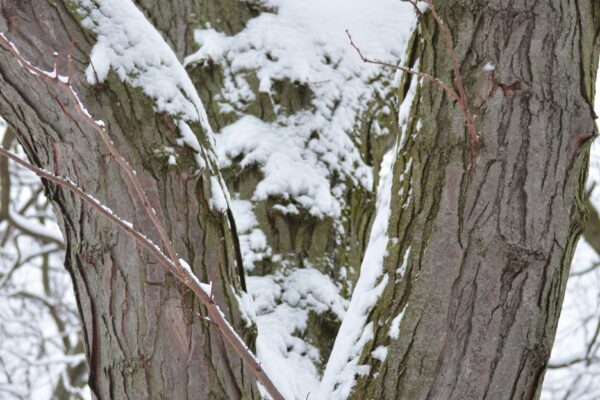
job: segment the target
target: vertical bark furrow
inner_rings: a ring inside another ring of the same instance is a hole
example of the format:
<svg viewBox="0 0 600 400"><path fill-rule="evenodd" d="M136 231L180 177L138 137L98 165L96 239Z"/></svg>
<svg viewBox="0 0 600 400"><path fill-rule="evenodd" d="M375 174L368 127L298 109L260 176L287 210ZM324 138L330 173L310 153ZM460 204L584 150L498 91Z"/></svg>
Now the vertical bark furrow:
<svg viewBox="0 0 600 400"><path fill-rule="evenodd" d="M492 1L485 4L469 0L434 2L452 35L471 107L476 107L476 127L482 142L475 165L468 169L468 145L462 112L433 85L424 83L415 100L413 119L422 121L422 127L399 152L395 170L396 181L400 180L402 160L409 154L428 154L424 157L412 157L413 168L427 172L408 176L412 193L408 203L393 189L392 221L388 236L401 238L385 262L388 275L393 276L408 248L408 271L393 289L389 284L369 320L382 325L364 351L360 362L372 366L368 378L358 379L353 398L416 399L537 399L553 341L574 246L581 229L583 207L581 200L587 160L585 143L595 128L590 108L598 56L594 45L599 24L597 3L588 1L568 4L561 2ZM420 69L450 83L453 79L448 53L431 16L424 17L422 32L434 32L430 41L419 42ZM370 350L387 345L389 354L381 366L371 361ZM390 338L390 323L398 309L403 309L398 338ZM416 211L409 219L404 207ZM404 238L396 232L408 232ZM583 75L583 81L572 79ZM415 336L416 320L420 322Z"/></svg>

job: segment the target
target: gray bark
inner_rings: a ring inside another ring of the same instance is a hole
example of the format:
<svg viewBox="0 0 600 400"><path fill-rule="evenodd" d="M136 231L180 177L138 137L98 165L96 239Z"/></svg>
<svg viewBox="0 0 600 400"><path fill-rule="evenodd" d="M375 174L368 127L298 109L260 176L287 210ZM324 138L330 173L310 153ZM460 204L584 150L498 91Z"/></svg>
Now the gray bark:
<svg viewBox="0 0 600 400"><path fill-rule="evenodd" d="M96 399L147 398L212 399L258 398L254 379L211 325L198 316L206 313L189 291L163 270L155 260L124 233L118 230L75 197L46 182L46 194L53 202L66 243L66 266L73 279L82 321L90 373L89 384ZM191 150L178 147L178 165L170 166L154 152L166 145L173 145L179 135L169 115L153 112L152 101L138 90L123 84L112 72L103 84L92 87L86 83L82 71L87 67L94 38L80 26L80 18L68 2L38 1L10 1L1 3L0 30L17 46L24 57L45 70L53 70L53 51L59 52L59 70L66 75L66 55L71 52L74 60L72 77L73 86L94 117L106 121L111 138L132 165L173 241L178 254L189 262L197 276L204 281L212 281L215 298L237 331L243 333L252 347L254 333L241 318L235 296L240 289L234 232L230 228L228 215L211 210L207 201L211 196L210 173L208 169L199 174ZM63 92L26 71L3 46L0 50L0 112L13 128L33 164L70 178L144 233L156 243L160 242L143 208L97 135L77 115ZM199 126L193 126L201 142L208 148L210 144Z"/></svg>
<svg viewBox="0 0 600 400"><path fill-rule="evenodd" d="M584 224L583 189L587 173L589 140L596 134L592 105L599 47L600 9L596 1L487 1L460 0L435 3L452 36L481 144L476 163L469 168L471 157L463 113L436 85L422 82L415 100L409 130L412 135L400 147L395 165L392 207L389 236L399 238L398 245L390 245L385 265L390 282L370 317L375 327L375 339L364 349L361 361L372 366L370 375L360 378L351 398L412 399L535 399L539 396L556 329L573 251ZM453 83L452 65L437 26L429 14L422 21L422 37L415 55L422 71ZM390 321L403 311L398 340L390 337ZM388 356L382 364L369 354L378 346L388 346ZM410 247L407 269L402 277L395 272ZM496 66L494 71L483 70L487 62Z"/></svg>

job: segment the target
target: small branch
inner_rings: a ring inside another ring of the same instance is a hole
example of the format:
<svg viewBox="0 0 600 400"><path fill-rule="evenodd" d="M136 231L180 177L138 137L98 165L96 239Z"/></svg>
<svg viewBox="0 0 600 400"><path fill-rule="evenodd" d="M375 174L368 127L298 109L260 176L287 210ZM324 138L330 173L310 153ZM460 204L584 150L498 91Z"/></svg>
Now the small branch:
<svg viewBox="0 0 600 400"><path fill-rule="evenodd" d="M594 271L595 270L599 267L600 267L600 263L599 262L595 262L590 266L587 268L586 268L583 270L575 272L571 272L569 275L569 277L574 277L581 276Z"/></svg>
<svg viewBox="0 0 600 400"><path fill-rule="evenodd" d="M576 364L584 363L588 364L598 359L596 357L592 357L586 356L587 357L576 358L563 362L556 364L549 364L547 368L550 369L556 369L567 368Z"/></svg>
<svg viewBox="0 0 600 400"><path fill-rule="evenodd" d="M346 32L352 46L357 52L363 62L382 66L402 71L422 78L434 83L446 92L458 105L462 111L466 121L466 128L470 138L471 156L471 165L475 164L477 155L479 140L479 135L477 134L472 114L469 109L460 71L460 66L453 46L452 39L442 20L439 16L431 0L424 0L432 14L434 19L439 27L453 66L454 76L454 80L457 90L454 89L440 79L428 74L424 73L402 66L375 59L366 58L358 46L354 42L348 30ZM415 1L408 0L414 8L416 13L421 17L422 14Z"/></svg>
<svg viewBox="0 0 600 400"><path fill-rule="evenodd" d="M449 86L441 80L430 75L413 69L398 65L393 64L376 59L371 59L364 56L360 48L355 44L351 35L347 29L346 33L350 41L351 46L356 50L358 54L362 61L366 63L378 65L402 71L425 79L430 81L434 83L444 90L448 95L452 97L455 101L460 102L460 98L458 94Z"/></svg>
<svg viewBox="0 0 600 400"><path fill-rule="evenodd" d="M9 214L7 220L11 225L27 235L37 239L45 243L53 243L64 249L64 244L62 238L57 232L56 234L45 226L39 223L34 223L26 217L14 212L9 211Z"/></svg>

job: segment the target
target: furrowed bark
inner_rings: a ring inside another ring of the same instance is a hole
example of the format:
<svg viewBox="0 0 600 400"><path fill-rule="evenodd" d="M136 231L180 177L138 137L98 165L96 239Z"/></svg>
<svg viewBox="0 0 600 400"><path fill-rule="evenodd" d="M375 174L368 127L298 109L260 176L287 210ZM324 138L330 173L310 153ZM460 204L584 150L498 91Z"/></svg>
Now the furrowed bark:
<svg viewBox="0 0 600 400"><path fill-rule="evenodd" d="M414 102L406 140L400 143L395 165L391 217L388 234L391 239L384 265L390 281L368 319L374 323L374 338L363 350L360 363L371 366L369 374L360 377L350 398L417 399L538 399L552 346L573 252L584 223L584 185L587 173L589 140L597 133L592 108L599 50L600 7L596 1L487 1L456 0L433 2L452 37L466 93L481 140L475 164L469 169L470 151L465 119L456 103L432 83L422 81ZM418 45L419 70L450 83L455 78L447 47L431 14L425 13L419 33L427 38ZM370 353L379 346L387 346L387 356L382 363ZM394 321L399 323L399 336L391 329Z"/></svg>
<svg viewBox="0 0 600 400"><path fill-rule="evenodd" d="M47 196L53 201L66 242L66 266L72 276L82 319L90 373L90 386L95 398L155 398L206 399L258 398L254 378L212 325L196 315L206 316L206 311L186 288L161 268L155 258L110 223L100 218L78 199L46 181ZM119 150L130 162L180 257L186 259L200 280L213 283L213 295L231 323L253 345L254 330L241 317L236 297L241 289L235 254L235 232L231 231L227 215L210 208L211 172L207 169L198 173L192 150L174 145L179 135L170 115L154 112L152 102L139 90L123 84L112 72L103 84L89 86L82 75L89 62L88 56L95 39L80 26L80 18L68 2L13 2L3 3L0 30L18 47L25 59L45 70L53 70L55 51L59 53L59 73L67 75L67 53L74 59L71 77L74 89L95 118L105 121L112 139ZM14 129L19 141L34 164L73 179L84 189L112 208L158 245L161 241L129 182L98 136L75 111L67 95L27 72L5 48L0 48L0 112ZM178 164L171 167L160 152L165 145L177 148ZM200 126L193 126L202 144L208 148L210 144Z"/></svg>
<svg viewBox="0 0 600 400"><path fill-rule="evenodd" d="M282 202L278 197L258 202L252 199L256 187L264 177L256 165L242 166L234 160L231 167L221 170L230 191L242 200L252 201L259 228L266 236L272 255L256 262L254 270L248 275L263 276L291 267L301 268L309 264L332 277L333 281L343 286L344 296L349 297L359 272L374 214L375 202L374 191L366 190L355 182L347 181L344 196L346 204L340 219L345 233L341 236L332 217L317 218L300 207L299 215L285 214L273 206ZM193 37L194 30L209 26L228 35L235 35L244 29L248 21L261 13L277 11L266 9L260 2L211 0L173 1L166 4L152 0L135 0L136 3L173 46L181 59L198 49ZM204 63L191 64L186 67L201 97L215 131L219 131L244 115L254 116L266 122L272 122L279 116L293 115L302 112L315 112L312 103L314 95L310 85L283 80L274 83L273 96L259 90L259 80L253 70L235 72L246 76L256 99L244 105L244 109L236 113L222 111L219 101L226 72L223 66L209 60ZM398 133L397 99L392 95L388 98L371 98L366 113L357 116L354 134L364 160L373 167L376 187L379 167L384 153L390 148ZM333 313L321 314L312 313L305 332L298 332L298 336L320 350L322 367L326 364L340 321ZM373 126L377 123L390 129L388 135L378 135ZM331 187L342 181L339 177L331 176ZM383 109L392 109L390 114L383 113ZM342 266L348 273L342 277Z"/></svg>

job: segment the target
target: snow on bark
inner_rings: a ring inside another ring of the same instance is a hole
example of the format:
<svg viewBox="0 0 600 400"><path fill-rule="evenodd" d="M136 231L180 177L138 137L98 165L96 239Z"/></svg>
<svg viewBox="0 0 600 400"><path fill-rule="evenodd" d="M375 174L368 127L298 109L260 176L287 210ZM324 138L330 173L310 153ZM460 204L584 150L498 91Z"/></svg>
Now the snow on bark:
<svg viewBox="0 0 600 400"><path fill-rule="evenodd" d="M220 181L216 176L211 176L210 180L211 184L211 197L209 200L209 204L212 209L216 210L221 213L225 213L228 208L227 196L221 185Z"/></svg>
<svg viewBox="0 0 600 400"><path fill-rule="evenodd" d="M313 215L338 217L343 206L340 187L331 186L331 177L336 174L370 190L373 184L372 169L362 160L355 135L356 121L374 94L389 90L376 76L393 73L362 62L348 43L344 29L350 29L358 41L371 55L389 60L401 60L415 21L412 6L391 0L378 0L370 2L333 0L326 2L315 0L297 2L269 0L264 2L265 7L275 9L274 13L265 12L250 21L244 30L231 37L210 28L195 31L195 38L201 48L184 60L186 65L206 62L217 63L224 68L224 86L237 89L223 91L217 99L222 110L236 113L241 118L223 129L217 137L217 151L221 166L229 166L237 156L243 156L242 165L258 164L264 176L254 193L256 200L281 196L284 209L293 201ZM286 80L309 87L314 94L309 111L286 116L281 114L272 122L265 122L244 114L245 101L255 98L243 76L250 71L255 72L259 80L259 91L272 95L274 82Z"/></svg>
<svg viewBox="0 0 600 400"><path fill-rule="evenodd" d="M403 146L407 139L406 124L419 83L419 79L412 79L409 89L400 107L399 120L401 131L396 145L383 158L379 175L379 185L377 189L377 212L361 267L361 271L346 314L339 331L318 392L318 399L345 399L350 393L357 377L369 373L369 366L357 364L364 347L373 337L373 323L367 323L369 314L379 299L389 280L389 276L384 273L383 265L390 239L387 235L391 209L393 168L399 146ZM392 335L397 335L402 316L401 314L392 321ZM395 271L400 275L404 274L410 248L405 253L402 264ZM374 357L383 357L384 349L379 347ZM409 159L404 169L408 170L411 164Z"/></svg>
<svg viewBox="0 0 600 400"><path fill-rule="evenodd" d="M102 82L106 79L111 68L117 73L121 80L141 89L153 99L157 111L167 113L187 121L198 121L208 134L211 130L204 108L196 91L185 70L170 47L137 7L129 0L77 0L85 17L83 25L98 35L90 56L90 64L86 71L87 81L93 84Z"/></svg>
<svg viewBox="0 0 600 400"><path fill-rule="evenodd" d="M85 16L81 24L96 33L96 42L90 54L90 64L86 70L86 76L89 83L94 84L105 81L111 68L116 72L120 79L134 87L139 88L148 96L153 99L156 111L168 113L176 122L181 136L177 144L186 145L195 150L195 159L200 169L206 168L207 163L218 178L211 179L211 204L220 212L226 211L228 194L226 186L215 168L216 162L214 136L207 117L206 111L190 78L175 54L160 34L131 0L77 0L80 13ZM210 144L208 150L202 146L189 124L194 122L199 123ZM168 162L172 163L175 159L170 158Z"/></svg>
<svg viewBox="0 0 600 400"><path fill-rule="evenodd" d="M401 134L395 146L384 156L380 171L380 178L377 194L376 216L371 231L367 248L362 262L360 275L347 312L339 331L318 392L318 399L344 399L349 395L357 377L369 373L369 367L357 364L364 347L373 337L372 323L367 323L368 315L379 299L389 280L389 276L384 274L383 263L387 253L388 241L388 226L391 209L393 168L398 150L407 140L407 129L406 124L413 101L420 80L413 78L405 98L400 106L399 121L401 125ZM407 249L402 262L398 267L396 272L401 275L404 273L410 249ZM384 349L379 349L375 356L383 356ZM401 315L392 322L399 326ZM409 160L404 170L409 170L411 164Z"/></svg>
<svg viewBox="0 0 600 400"><path fill-rule="evenodd" d="M168 113L177 123L181 137L179 144L186 144L196 152L195 159L200 169L204 169L207 163L212 166L216 164L216 158L214 154L214 137L203 105L188 75L172 50L159 33L138 8L129 0L77 0L80 13L85 16L81 24L96 34L96 42L90 55L90 64L86 70L86 76L89 83L94 84L102 82L106 79L111 68L116 72L120 79L134 87L142 89L145 94L153 99L156 111ZM188 123L198 122L209 141L211 148L207 149L203 148ZM220 190L225 191L226 187L219 177Z"/></svg>
<svg viewBox="0 0 600 400"><path fill-rule="evenodd" d="M319 162L317 153L305 148L305 138L298 134L298 123L276 125L263 122L254 116L245 116L223 129L217 140L217 152L221 167L230 167L233 158L243 155L242 161L238 164L244 167L254 164L261 165L264 177L254 190L253 201L265 200L271 196L280 196L285 200L293 199L312 215L321 218L325 216L337 217L340 213L340 204L333 194L330 186L329 173L327 166ZM307 115L301 115L298 122L302 124ZM294 213L294 209L288 211Z"/></svg>
<svg viewBox="0 0 600 400"><path fill-rule="evenodd" d="M333 308L348 304L340 295L340 287L328 276L310 267L290 265L285 254L273 254L253 212L253 205L268 199L273 208L285 214L308 214L319 219L330 218L339 221L345 206L346 185L360 186L373 192L373 170L360 155L361 138L357 128L372 99L392 93L399 85L396 72L365 64L359 59L348 42L344 29L349 29L363 48L372 56L395 62L403 60L407 43L416 23L411 5L391 0L376 0L371 2L332 0L325 2L314 0L299 2L268 0L260 4L274 12L264 12L248 22L243 30L230 37L209 27L194 32L199 50L185 59L184 65L217 65L222 69L223 89L213 98L221 112L235 114L233 122L223 127L216 136L218 161L221 168L239 167L243 169L258 166L262 176L247 200L233 200L232 207L238 228L244 265L247 271L252 271L255 263L269 257L275 264L283 261L284 267L272 275L247 278L249 292L254 299L258 329L257 352L265 368L288 399L305 399L310 392L312 398L318 390L320 375L316 365L323 362L316 348L303 338L310 312L333 312L341 321L343 313ZM286 81L307 89L311 96L307 106L291 113L281 111L276 99L276 84ZM266 121L248 114L246 107L262 93L271 97L276 117ZM318 302L319 306L303 300L307 293L321 293L326 288L331 300ZM380 239L370 253L372 258L383 257L388 237ZM369 298L373 303L387 282L378 279ZM374 120L372 131L377 135L385 135L389 132ZM258 94L251 90L253 75L258 78ZM312 279L302 279L303 288L297 289L298 277L305 275ZM401 123L407 119L409 106L403 108ZM291 293L302 293L296 302ZM383 236L388 229L379 225L376 230L382 229ZM394 157L390 155L387 162L390 167ZM382 357L385 350L381 349L375 354ZM382 213L377 221L388 220ZM362 336L362 346L370 338ZM413 86L409 96L415 95Z"/></svg>
<svg viewBox="0 0 600 400"><path fill-rule="evenodd" d="M386 253L389 240L388 234L388 225L390 210L393 165L397 151L396 145L385 155L380 172L380 183L378 188L377 205L377 213L372 228L368 246L362 263L360 276L353 292L349 308L340 328L318 392L317 399L345 399L349 394L355 382L355 376L368 373L368 366L358 365L358 360L365 344L373 337L372 324L367 324L368 314L376 303L388 282L389 276L384 274L383 263Z"/></svg>
<svg viewBox="0 0 600 400"><path fill-rule="evenodd" d="M230 200L230 206L235 219L240 244L240 248L245 271L252 271L255 267L255 263L264 259L264 258L272 255L272 249L268 246L266 237L263 231L257 228L258 222L253 211L253 206L251 202L246 200L241 200L238 198Z"/></svg>

